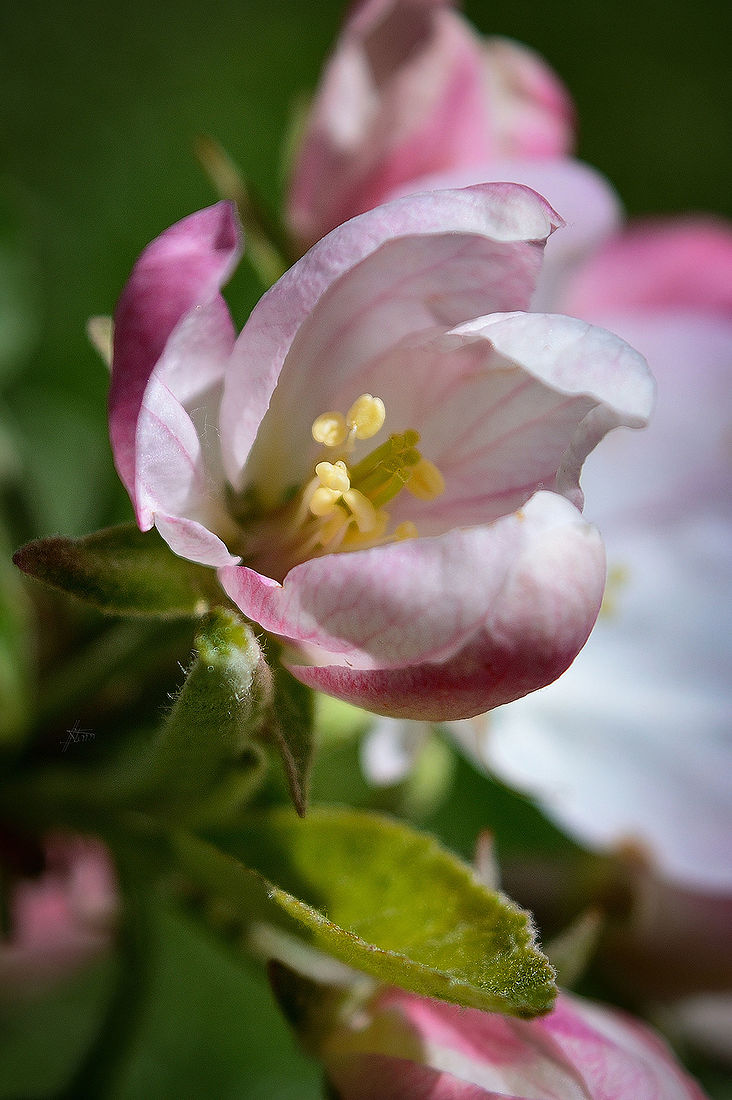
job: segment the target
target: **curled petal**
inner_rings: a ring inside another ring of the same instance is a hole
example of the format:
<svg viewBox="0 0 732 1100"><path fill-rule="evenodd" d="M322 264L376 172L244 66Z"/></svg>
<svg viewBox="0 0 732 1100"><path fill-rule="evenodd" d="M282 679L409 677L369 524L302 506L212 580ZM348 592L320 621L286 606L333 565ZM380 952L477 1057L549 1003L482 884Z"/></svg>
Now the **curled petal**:
<svg viewBox="0 0 732 1100"><path fill-rule="evenodd" d="M174 553L188 560L215 567L234 565L241 559L229 553L224 542L208 528L194 520L157 513L155 517L155 525Z"/></svg>
<svg viewBox="0 0 732 1100"><path fill-rule="evenodd" d="M281 400L289 402L272 419L292 426L291 408L301 408L301 394L315 384L324 387L319 403L338 381L340 371L352 363L346 354L358 356L357 363L384 350L407 332L416 332L436 323L449 326L496 309L527 308L539 270L543 243L560 221L549 205L527 188L502 183L414 196L385 205L343 225L318 244L278 281L256 306L238 340L226 374L221 423L224 464L230 482L241 489L243 467L287 359L288 380ZM316 408L312 395L297 421L303 422L333 407L330 400Z"/></svg>
<svg viewBox="0 0 732 1100"><path fill-rule="evenodd" d="M240 236L233 209L229 203L220 203L180 221L151 243L138 260L119 301L115 315L114 345L109 403L110 433L117 469L134 503L137 495L137 427L147 385L171 335L184 317L193 309L218 301L219 318L229 316L218 291L233 269L240 253ZM198 356L191 368L182 356L176 371L171 373L170 384L182 393L193 384L202 388L215 382L222 370L219 359L207 373L205 357Z"/></svg>
<svg viewBox="0 0 732 1100"><path fill-rule="evenodd" d="M654 398L654 384L644 359L628 345L609 332L563 316L523 313L479 318L457 327L451 334L473 342L479 347L483 342L506 363L520 365L522 373L499 404L498 431L510 437L503 445L507 467L500 477L492 465L490 483L498 488L529 476L528 460L538 460L544 471L544 485L557 490L582 507L579 477L585 458L608 431L617 426L643 427L649 418ZM491 427L476 421L473 439L479 455L466 450L477 477L481 468L479 456L488 447L495 454L495 443L491 444ZM458 422L471 427L467 410ZM436 456L447 472L448 459ZM540 385L527 385L526 376Z"/></svg>
<svg viewBox="0 0 732 1100"><path fill-rule="evenodd" d="M562 300L565 286L572 283L578 266L617 231L621 224L622 210L618 196L605 177L587 165L571 158L529 159L496 159L468 168L451 167L447 171L413 181L398 190L394 197L421 191L466 187L481 181L507 181L528 186L545 198L564 220L561 231L552 235L547 242L542 269L532 303L533 309L554 311L561 304L562 311L590 319L572 301L569 306Z"/></svg>
<svg viewBox="0 0 732 1100"><path fill-rule="evenodd" d="M670 1050L651 1029L627 1015L562 993L553 1011L541 1019L525 1022L471 1009L463 1009L396 990L386 990L371 1004L368 1017L351 1028L343 1024L325 1040L321 1053L330 1076L344 1100L365 1100L374 1094L389 1100L415 1100L427 1096L447 1100L597 1100L705 1100L698 1086L675 1061Z"/></svg>
<svg viewBox="0 0 732 1100"><path fill-rule="evenodd" d="M585 642L599 609L604 583L604 556L600 538L567 501L553 494L539 493L522 510L487 527L453 531L438 538L420 539L367 551L317 558L292 569L281 586L243 567L224 569L219 574L224 588L237 605L261 625L297 645L316 665L290 657L290 669L304 683L382 714L431 720L466 717L516 698L558 677Z"/></svg>

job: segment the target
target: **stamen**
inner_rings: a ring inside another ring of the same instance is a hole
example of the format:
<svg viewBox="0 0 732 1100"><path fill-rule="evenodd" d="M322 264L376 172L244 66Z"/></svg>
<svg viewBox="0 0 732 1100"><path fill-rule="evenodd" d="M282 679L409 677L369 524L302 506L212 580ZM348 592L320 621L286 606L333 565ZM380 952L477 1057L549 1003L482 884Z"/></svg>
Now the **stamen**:
<svg viewBox="0 0 732 1100"><path fill-rule="evenodd" d="M434 463L421 457L417 464L412 468L410 476L405 485L406 489L413 495L421 500L428 501L434 499L445 491L444 477Z"/></svg>
<svg viewBox="0 0 732 1100"><path fill-rule="evenodd" d="M315 441L327 447L336 447L342 445L347 438L348 430L345 419L341 413L336 411L332 411L319 415L312 425L312 435Z"/></svg>
<svg viewBox="0 0 732 1100"><path fill-rule="evenodd" d="M309 508L312 515L319 517L329 517L334 511L336 506L342 495L338 490L328 488L322 485L315 489L309 502Z"/></svg>
<svg viewBox="0 0 732 1100"><path fill-rule="evenodd" d="M328 489L343 493L349 489L351 484L348 469L346 465L341 459L333 463L323 461L318 463L315 468L315 472L320 481L321 485Z"/></svg>
<svg viewBox="0 0 732 1100"><path fill-rule="evenodd" d="M356 439L363 440L371 438L378 433L385 421L385 406L382 400L369 394L362 394L352 405L348 411L345 419L347 426L354 434Z"/></svg>
<svg viewBox="0 0 732 1100"><path fill-rule="evenodd" d="M359 530L363 534L371 533L376 529L378 522L378 513L371 501L358 490L349 488L343 495L343 499L352 513Z"/></svg>
<svg viewBox="0 0 732 1100"><path fill-rule="evenodd" d="M419 434L411 430L404 433L391 435L388 440L376 448L351 469L351 483L361 488L366 482L370 474L379 470L379 480L383 480L383 471L388 470L392 473L404 464L413 465L417 463L421 456L415 448L419 440Z"/></svg>
<svg viewBox="0 0 732 1100"><path fill-rule="evenodd" d="M325 548L334 549L331 545L335 540L339 546L352 522L352 518L340 504L335 507L333 515L320 528L318 534L318 542Z"/></svg>
<svg viewBox="0 0 732 1100"><path fill-rule="evenodd" d="M311 426L314 440L326 447L340 449L341 457L332 462L324 460L316 464L313 478L304 488L294 515L294 525L303 533L297 549L298 560L304 560L312 553L332 553L338 550L354 550L417 537L417 527L409 520L399 523L391 535L386 535L391 522L385 506L406 487L417 498L428 502L445 491L444 477L433 463L423 458L418 448L420 434L412 428L392 435L351 467L344 459L352 453L356 441L373 438L385 424L385 402L365 392L354 401L345 416L335 410L318 416Z"/></svg>

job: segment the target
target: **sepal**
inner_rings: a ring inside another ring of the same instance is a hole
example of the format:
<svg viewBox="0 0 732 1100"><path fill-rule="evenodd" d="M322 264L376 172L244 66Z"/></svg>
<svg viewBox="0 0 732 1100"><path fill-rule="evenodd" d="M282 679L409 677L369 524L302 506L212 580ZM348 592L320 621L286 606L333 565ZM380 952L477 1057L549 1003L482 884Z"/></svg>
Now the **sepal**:
<svg viewBox="0 0 732 1100"><path fill-rule="evenodd" d="M57 536L31 541L14 554L13 561L24 573L95 606L105 613L138 617L169 618L195 617L206 613L212 604L224 601L213 571L174 555L155 529L142 533L133 523L104 529L77 539Z"/></svg>

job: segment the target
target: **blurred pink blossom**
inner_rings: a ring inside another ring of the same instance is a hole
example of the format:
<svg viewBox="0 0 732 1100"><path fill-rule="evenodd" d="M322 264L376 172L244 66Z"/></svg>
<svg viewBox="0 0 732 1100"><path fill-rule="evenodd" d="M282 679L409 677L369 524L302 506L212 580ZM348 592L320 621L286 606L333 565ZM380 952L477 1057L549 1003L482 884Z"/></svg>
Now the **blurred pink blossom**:
<svg viewBox="0 0 732 1100"><path fill-rule="evenodd" d="M353 7L324 71L307 119L292 175L288 214L295 237L307 247L339 224L379 204L396 191L430 174L456 169L474 169L505 157L528 158L556 157L569 153L573 140L573 108L567 93L551 69L529 48L502 38L481 39L448 0L365 0Z"/></svg>
<svg viewBox="0 0 732 1100"><path fill-rule="evenodd" d="M18 878L10 891L10 937L0 943L0 982L10 989L41 987L72 972L100 955L110 945L117 904L116 879L108 852L101 843L91 838L64 834L52 834L44 842L45 866L38 878Z"/></svg>
<svg viewBox="0 0 732 1100"><path fill-rule="evenodd" d="M732 514L729 473L732 432L732 227L704 218L638 223L614 235L574 272L553 307L613 328L646 354L658 382L658 403L651 426L641 439L617 432L584 468L583 485L608 547L609 582L604 608L590 642L577 663L550 689L494 715L473 742L473 751L506 779L538 796L546 810L583 843L606 848L631 838L643 846L662 874L694 890L732 897L732 866L728 840L732 834L731 637L721 606L732 597Z"/></svg>

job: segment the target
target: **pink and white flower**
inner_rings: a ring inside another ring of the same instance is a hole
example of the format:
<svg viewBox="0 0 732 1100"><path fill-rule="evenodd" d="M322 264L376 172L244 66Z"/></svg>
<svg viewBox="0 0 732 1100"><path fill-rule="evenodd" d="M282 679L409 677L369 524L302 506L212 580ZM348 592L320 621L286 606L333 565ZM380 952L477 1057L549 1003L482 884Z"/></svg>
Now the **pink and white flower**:
<svg viewBox="0 0 732 1100"><path fill-rule="evenodd" d="M560 157L568 153L573 142L573 108L568 94L550 68L529 48L499 37L483 40L455 10L451 0L363 0L353 8L323 74L307 120L293 170L288 213L295 237L307 246L343 222L385 201L395 192L421 178L449 169L474 169L498 159Z"/></svg>
<svg viewBox="0 0 732 1100"><path fill-rule="evenodd" d="M232 210L225 202L185 219L151 244L136 265L116 313L109 426L118 470L132 497L141 529L155 525L177 554L218 568L223 588L245 615L289 644L288 666L301 682L383 714L438 720L467 717L524 694L560 675L583 644L598 612L604 581L604 555L597 533L580 519L579 473L586 454L611 427L644 424L652 402L652 383L642 357L609 333L565 317L526 312L539 274L543 244L560 222L547 203L525 187L489 185L399 199L351 221L322 240L262 298L237 339L219 289L236 261L240 245Z"/></svg>
<svg viewBox="0 0 732 1100"><path fill-rule="evenodd" d="M661 874L707 896L732 897L732 862L728 851L732 826L732 740L730 732L732 649L728 627L720 610L732 592L732 511L728 477L732 423L732 227L708 219L681 220L637 225L613 237L576 271L553 306L613 328L645 353L659 382L658 404L650 430L641 438L618 433L587 464L583 482L608 548L609 584L605 609L579 662L550 689L495 714L481 731L454 728L479 756L510 782L536 795L550 815L586 844L606 849L630 838L644 846Z"/></svg>
<svg viewBox="0 0 732 1100"><path fill-rule="evenodd" d="M330 1077L343 1100L364 1100L376 1096L389 1100L501 1100L703 1100L703 1092L678 1064L667 1046L651 1029L625 1014L561 993L552 1012L543 1018L526 1021L442 1003L394 989L381 993L366 1010L354 1016L326 1037L320 1051Z"/></svg>
<svg viewBox="0 0 732 1100"><path fill-rule="evenodd" d="M732 361L732 233L726 224L698 218L623 228L621 207L613 191L596 172L569 159L487 160L475 167L456 154L440 173L406 182L397 192L469 185L479 179L513 179L536 189L566 218L568 227L548 240L544 266L532 299L533 309L559 310L620 333L646 355L660 382L659 409L650 432L636 438L617 432L588 465L583 485L590 487L591 511L610 546L608 598L592 643L578 664L549 691L493 716L492 723L452 731L474 755L512 783L538 796L549 813L583 842L604 848L630 838L647 846L650 858L670 877L705 891L729 892L732 881L727 839L732 828L732 746L728 721L732 667L731 637L717 611L732 582L728 444L730 425L729 372ZM408 753L394 754L394 745L418 745L418 730L390 730L383 722L365 747L368 775L379 777L408 767Z"/></svg>
<svg viewBox="0 0 732 1100"><path fill-rule="evenodd" d="M109 854L102 844L93 839L74 835L53 834L44 843L45 868L37 878L19 878L13 885L9 896L10 936L0 943L0 977L3 987L15 994L18 989L42 988L99 957L110 945L117 908L117 890L115 876Z"/></svg>

